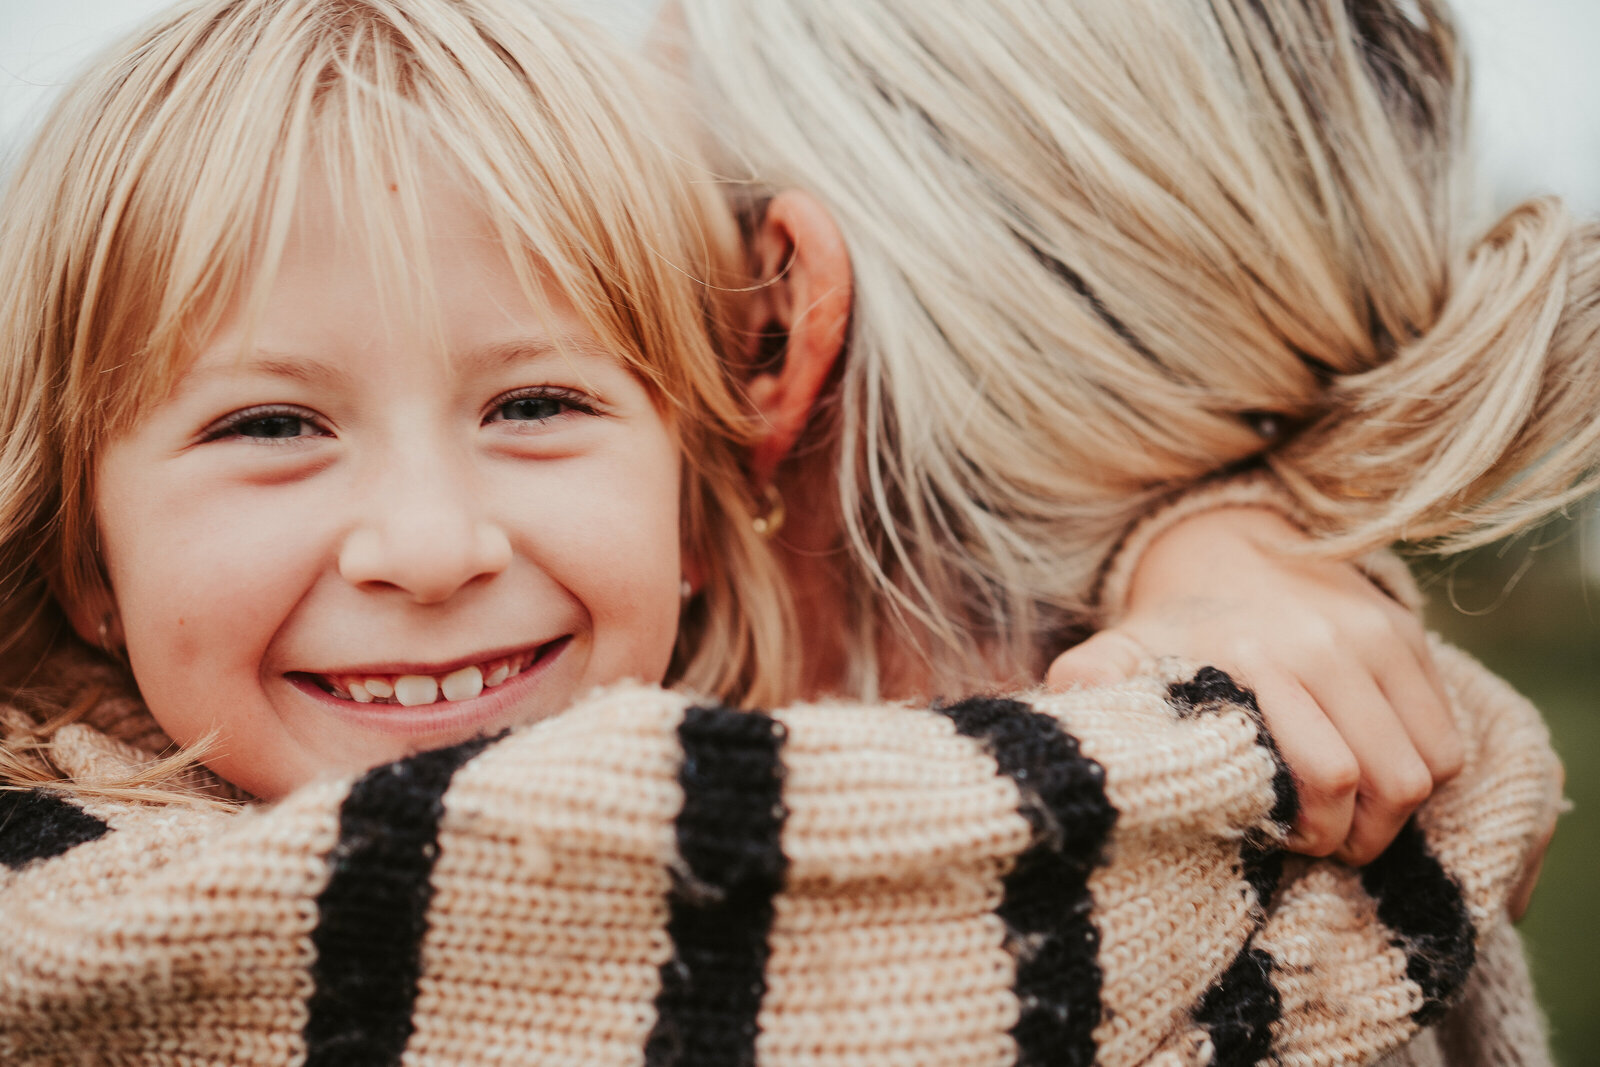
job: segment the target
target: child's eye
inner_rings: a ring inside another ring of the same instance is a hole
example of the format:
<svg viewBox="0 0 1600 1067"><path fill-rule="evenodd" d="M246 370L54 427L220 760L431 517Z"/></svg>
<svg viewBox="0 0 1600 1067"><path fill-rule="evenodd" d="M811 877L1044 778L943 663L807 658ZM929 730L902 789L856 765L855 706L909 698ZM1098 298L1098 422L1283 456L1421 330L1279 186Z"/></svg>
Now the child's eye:
<svg viewBox="0 0 1600 1067"><path fill-rule="evenodd" d="M206 429L202 436L204 440L243 439L269 441L284 441L313 436L326 436L328 432L309 412L294 408L263 407L246 409L229 415Z"/></svg>
<svg viewBox="0 0 1600 1067"><path fill-rule="evenodd" d="M499 397L485 417L485 422L546 423L568 413L597 414L593 398L574 390L552 387L535 387Z"/></svg>

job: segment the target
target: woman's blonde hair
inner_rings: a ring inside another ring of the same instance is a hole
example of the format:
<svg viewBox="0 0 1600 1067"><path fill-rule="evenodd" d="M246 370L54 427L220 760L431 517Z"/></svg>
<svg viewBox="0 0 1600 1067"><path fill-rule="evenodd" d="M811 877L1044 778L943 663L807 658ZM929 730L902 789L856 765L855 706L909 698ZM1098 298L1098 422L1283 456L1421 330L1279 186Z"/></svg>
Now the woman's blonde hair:
<svg viewBox="0 0 1600 1067"><path fill-rule="evenodd" d="M1461 147L1466 76L1449 14L1434 0L990 0L980 5L894 0L684 0L684 61L700 122L746 211L786 186L820 195L842 228L854 269L855 299L838 422L839 499L858 568L858 690L876 685L873 634L894 623L923 647L940 685L961 687L1003 665L1034 677L1071 628L1090 618L1095 569L1130 523L1173 489L1242 465L1265 462L1290 486L1332 552L1403 540L1452 549L1480 544L1547 514L1590 488L1600 431L1600 231L1574 227L1556 201L1528 202L1470 240Z"/></svg>
<svg viewBox="0 0 1600 1067"><path fill-rule="evenodd" d="M730 284L740 271L737 227L633 61L598 32L548 6L520 0L203 0L184 5L102 57L62 100L13 178L0 226L0 638L13 686L63 627L60 608L105 587L93 529L94 474L101 449L165 391L232 302L251 308L268 288L304 183L330 177L384 276L426 289L423 164L442 164L489 217L533 301L547 277L609 348L623 357L674 419L686 459L682 511L685 545L703 563L704 585L686 612L672 679L728 699L772 700L792 689L788 604L780 572L749 520L754 509L740 460L750 426L720 357Z"/></svg>

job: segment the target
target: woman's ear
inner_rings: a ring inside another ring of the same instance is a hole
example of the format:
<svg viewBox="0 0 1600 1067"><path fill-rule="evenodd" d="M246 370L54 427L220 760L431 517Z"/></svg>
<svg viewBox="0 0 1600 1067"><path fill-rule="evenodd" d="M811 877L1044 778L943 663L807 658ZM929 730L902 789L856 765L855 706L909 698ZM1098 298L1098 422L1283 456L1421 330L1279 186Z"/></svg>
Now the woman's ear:
<svg viewBox="0 0 1600 1067"><path fill-rule="evenodd" d="M851 266L842 235L830 212L815 196L799 190L785 190L771 200L751 239L750 253L756 274L749 326L750 347L746 354L751 371L746 385L748 398L764 425L751 449L750 470L757 484L765 484L798 442L846 346L853 292ZM765 339L782 339L780 351L764 360Z"/></svg>

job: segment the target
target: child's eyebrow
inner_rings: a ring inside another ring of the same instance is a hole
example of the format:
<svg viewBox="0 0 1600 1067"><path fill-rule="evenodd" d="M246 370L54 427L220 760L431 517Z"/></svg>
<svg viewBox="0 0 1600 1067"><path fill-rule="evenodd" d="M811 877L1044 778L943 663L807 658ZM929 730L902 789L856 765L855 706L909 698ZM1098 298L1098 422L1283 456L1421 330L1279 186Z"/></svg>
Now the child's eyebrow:
<svg viewBox="0 0 1600 1067"><path fill-rule="evenodd" d="M353 385L353 376L339 366L308 355L253 349L239 352L236 358L203 362L183 375L176 388L177 393L184 393L206 380L233 374L262 375L283 378L324 389L344 388ZM602 361L621 367L628 366L625 359L590 336L564 336L559 339L540 337L518 337L470 349L453 357L472 372L491 372L523 364L559 361L564 363Z"/></svg>
<svg viewBox="0 0 1600 1067"><path fill-rule="evenodd" d="M310 358L289 358L266 353L257 353L245 363L246 369L288 378L310 385L328 386L348 383L351 379L350 375L339 367Z"/></svg>
<svg viewBox="0 0 1600 1067"><path fill-rule="evenodd" d="M536 362L573 357L619 363L624 362L619 355L591 337L565 337L558 341L541 338L519 338L486 345L465 354L464 360L487 369L496 369L526 362Z"/></svg>
<svg viewBox="0 0 1600 1067"><path fill-rule="evenodd" d="M183 375L177 388L180 392L204 380L237 373L258 374L286 378L310 385L326 387L349 384L351 376L341 368L312 358L261 350L238 351L236 358L214 361L203 361Z"/></svg>

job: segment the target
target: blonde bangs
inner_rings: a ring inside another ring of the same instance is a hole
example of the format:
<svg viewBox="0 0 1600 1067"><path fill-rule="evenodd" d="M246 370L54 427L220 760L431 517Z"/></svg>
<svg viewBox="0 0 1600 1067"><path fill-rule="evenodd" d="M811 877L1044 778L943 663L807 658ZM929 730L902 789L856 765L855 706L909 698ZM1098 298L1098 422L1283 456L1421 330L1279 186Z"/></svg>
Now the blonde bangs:
<svg viewBox="0 0 1600 1067"><path fill-rule="evenodd" d="M368 249L387 314L414 317L411 328L437 330L427 239L428 174L447 173L482 208L535 308L552 286L673 415L685 453L684 538L703 556L728 544L729 569L713 574L686 630L674 674L727 698L780 692L758 660L781 665L787 599L769 552L744 534L751 508L737 449L752 433L745 407L721 359L742 258L733 218L640 69L598 30L551 7L497 0L209 0L180 9L110 53L61 105L21 169L8 206L0 272L31 316L5 325L6 396L41 432L8 436L3 474L29 484L0 520L8 598L0 640L36 631L48 586L68 601L104 585L93 534L94 466L102 445L166 393L225 315L240 314L246 335L266 300L308 183L326 182L352 239Z"/></svg>

